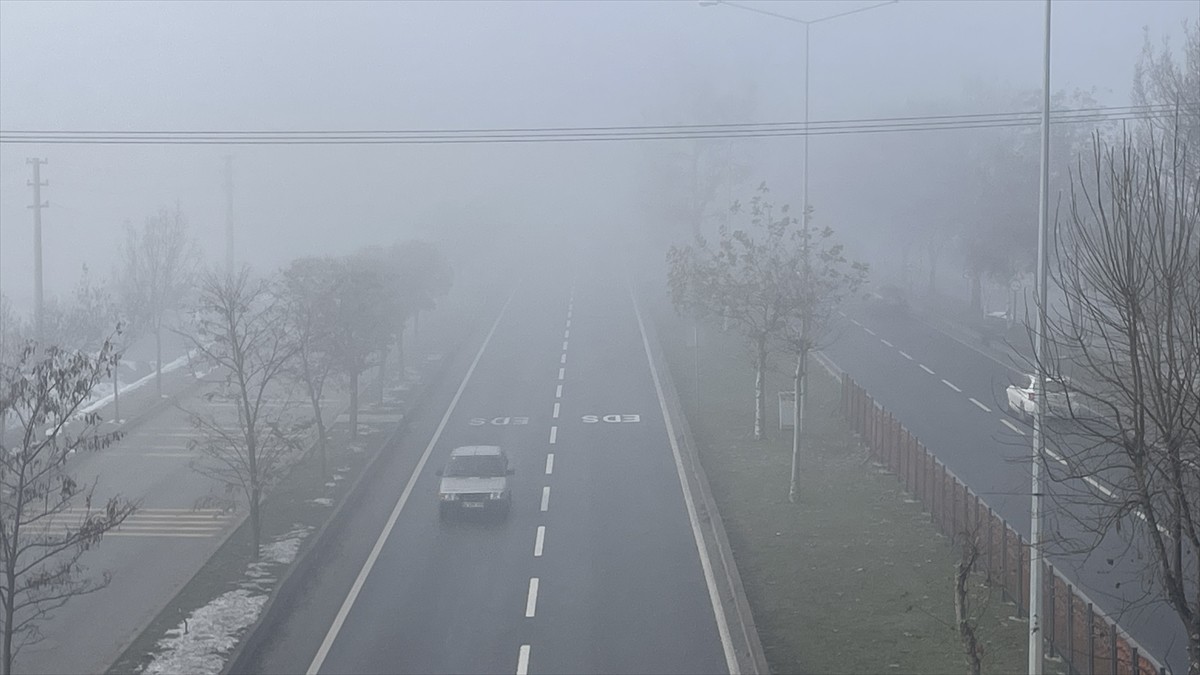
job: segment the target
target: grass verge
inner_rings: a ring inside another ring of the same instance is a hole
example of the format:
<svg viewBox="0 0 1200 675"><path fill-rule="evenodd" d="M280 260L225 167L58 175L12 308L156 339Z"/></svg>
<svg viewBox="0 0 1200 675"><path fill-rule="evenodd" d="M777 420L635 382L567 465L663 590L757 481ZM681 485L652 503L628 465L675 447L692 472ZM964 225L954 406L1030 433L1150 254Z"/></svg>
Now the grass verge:
<svg viewBox="0 0 1200 675"><path fill-rule="evenodd" d="M779 431L776 400L779 384L790 385L790 375L778 371L768 378L768 440L753 441L753 372L735 335L703 330L697 354L688 342L692 329L665 308L658 307L659 332L733 550L772 673L967 673L967 665L954 623L953 580L958 553L949 540L937 533L918 504L907 497L893 476L872 462L838 416L839 384L819 365L812 370L810 399L806 411L806 447L801 451L798 504L787 501L791 454L791 430ZM988 673L1024 672L1026 665L1027 622L1012 617L1016 610L976 580L972 588L973 612L984 649L983 670ZM700 363L700 386L697 398L695 368Z"/></svg>

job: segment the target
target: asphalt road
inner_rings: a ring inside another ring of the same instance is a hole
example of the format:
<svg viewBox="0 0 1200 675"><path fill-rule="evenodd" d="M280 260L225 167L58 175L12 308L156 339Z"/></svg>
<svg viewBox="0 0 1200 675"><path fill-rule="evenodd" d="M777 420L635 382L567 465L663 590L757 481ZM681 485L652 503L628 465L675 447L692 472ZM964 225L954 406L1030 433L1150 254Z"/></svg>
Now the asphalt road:
<svg viewBox="0 0 1200 675"><path fill-rule="evenodd" d="M1021 374L1019 366L999 360L927 325L917 317L860 310L850 312L833 346L825 352L924 443L944 464L1025 537L1029 537L1031 477L1029 466L1032 429L1008 412L1004 388ZM1114 532L1098 543L1091 555L1068 555L1061 545L1048 559L1146 648L1179 672L1186 672L1185 632L1175 613L1163 603L1147 603L1147 596L1162 597L1151 581L1151 565ZM1048 530L1074 543L1092 540L1078 521L1090 518L1085 511L1065 498L1070 489L1049 484Z"/></svg>
<svg viewBox="0 0 1200 675"><path fill-rule="evenodd" d="M321 673L568 673L725 673L726 659L629 291L616 273L561 268L524 276L478 353L468 348L424 409L411 418L408 432L386 451L396 453L370 484L349 526L331 534L318 551L320 574L282 620L266 626L263 647L243 660L249 672L302 673L317 665ZM438 521L435 473L455 446L501 444L514 463L512 512L503 521Z"/></svg>

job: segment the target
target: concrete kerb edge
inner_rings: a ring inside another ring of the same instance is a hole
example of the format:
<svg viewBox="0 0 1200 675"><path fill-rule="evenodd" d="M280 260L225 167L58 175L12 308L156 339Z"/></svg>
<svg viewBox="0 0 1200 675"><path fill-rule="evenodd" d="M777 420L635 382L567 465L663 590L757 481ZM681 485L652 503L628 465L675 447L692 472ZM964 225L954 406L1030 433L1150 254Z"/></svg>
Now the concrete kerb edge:
<svg viewBox="0 0 1200 675"><path fill-rule="evenodd" d="M757 630L750 605L708 480L702 465L671 375L653 321L646 323L647 337L657 362L663 364L659 374L669 413L677 426L676 436L688 469L688 477L695 495L699 496L698 514L707 527L702 528L706 545L712 558L720 563L721 576L726 586L721 593L728 618L736 619L738 627L731 632L740 644L736 646L739 668L742 673L766 675L770 670Z"/></svg>
<svg viewBox="0 0 1200 675"><path fill-rule="evenodd" d="M422 391L412 402L395 430L382 440L376 454L363 468L325 522L313 535L306 538L293 563L289 565L269 595L255 622L245 631L228 657L221 671L223 675L246 672L241 662L245 656L260 647L264 639L260 630L266 623L277 606L285 607L294 602L294 598L288 597L297 589L301 589L313 567L321 558L313 552L322 550L318 544L325 538L327 532L361 501L365 492L361 487L368 478L380 476L381 472L376 470L385 457L394 458L397 454L384 451L407 432L411 415L425 405L430 390L443 379L451 363L461 349L463 342L459 340L441 359L432 378L425 383Z"/></svg>

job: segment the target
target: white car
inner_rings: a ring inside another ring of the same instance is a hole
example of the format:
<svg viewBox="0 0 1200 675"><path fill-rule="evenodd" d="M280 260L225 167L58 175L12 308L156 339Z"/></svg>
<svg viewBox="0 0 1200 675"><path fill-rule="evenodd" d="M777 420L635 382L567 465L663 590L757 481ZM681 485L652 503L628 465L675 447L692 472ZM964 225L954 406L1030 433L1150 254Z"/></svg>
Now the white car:
<svg viewBox="0 0 1200 675"><path fill-rule="evenodd" d="M438 492L440 517L445 518L452 514L473 511L496 513L501 516L507 515L511 502L511 494L507 479L513 472L505 452L499 446L464 446L453 450L446 468L437 472L441 478Z"/></svg>
<svg viewBox="0 0 1200 675"><path fill-rule="evenodd" d="M1008 405L1011 411L1027 420L1032 420L1038 409L1038 402L1035 390L1036 376L1032 375L1024 375L1023 384L1016 384L1008 386L1006 390ZM1047 390L1044 397L1047 403L1046 413L1050 416L1065 417L1070 414L1070 408L1068 404L1068 390L1071 384L1067 379L1059 380L1047 378L1046 383Z"/></svg>

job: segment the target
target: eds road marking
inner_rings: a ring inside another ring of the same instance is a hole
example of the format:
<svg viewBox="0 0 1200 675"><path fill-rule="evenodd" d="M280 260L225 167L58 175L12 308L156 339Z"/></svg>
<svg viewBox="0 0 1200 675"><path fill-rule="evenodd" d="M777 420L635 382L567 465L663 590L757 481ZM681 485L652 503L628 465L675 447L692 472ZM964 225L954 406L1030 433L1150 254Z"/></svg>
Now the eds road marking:
<svg viewBox="0 0 1200 675"><path fill-rule="evenodd" d="M890 348L893 348L894 346L892 343L885 339L880 338L881 343Z"/></svg>
<svg viewBox="0 0 1200 675"><path fill-rule="evenodd" d="M333 621L307 671L307 675L317 675L340 631L398 518L435 446L446 426L469 381L516 293L515 287L500 311L468 369L460 385L398 499L384 527Z"/></svg>
<svg viewBox="0 0 1200 675"><path fill-rule="evenodd" d="M556 398L561 398L562 396L562 386L563 385L559 384L556 389Z"/></svg>
<svg viewBox="0 0 1200 675"><path fill-rule="evenodd" d="M556 444L557 426L552 426L550 430L550 435L549 444Z"/></svg>
<svg viewBox="0 0 1200 675"><path fill-rule="evenodd" d="M558 374L558 378L559 380L563 380L565 376L565 368L561 367L560 368Z"/></svg>
<svg viewBox="0 0 1200 675"><path fill-rule="evenodd" d="M554 404L552 416L556 419L560 416L560 402L555 402Z"/></svg>
<svg viewBox="0 0 1200 675"><path fill-rule="evenodd" d="M903 357L908 360L913 360L913 357L903 351L899 351L899 354Z"/></svg>

